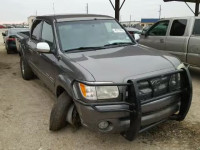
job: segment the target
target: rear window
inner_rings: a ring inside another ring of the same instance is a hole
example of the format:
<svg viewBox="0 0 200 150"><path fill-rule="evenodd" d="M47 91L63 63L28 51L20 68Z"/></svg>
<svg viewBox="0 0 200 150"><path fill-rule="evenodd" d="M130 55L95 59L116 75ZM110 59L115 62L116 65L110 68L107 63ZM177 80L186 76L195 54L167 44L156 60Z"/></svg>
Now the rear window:
<svg viewBox="0 0 200 150"><path fill-rule="evenodd" d="M194 26L193 33L193 35L200 35L200 19L196 19Z"/></svg>
<svg viewBox="0 0 200 150"><path fill-rule="evenodd" d="M173 36L183 36L184 35L187 23L187 20L185 19L182 19L178 20L174 20L171 28L170 35Z"/></svg>

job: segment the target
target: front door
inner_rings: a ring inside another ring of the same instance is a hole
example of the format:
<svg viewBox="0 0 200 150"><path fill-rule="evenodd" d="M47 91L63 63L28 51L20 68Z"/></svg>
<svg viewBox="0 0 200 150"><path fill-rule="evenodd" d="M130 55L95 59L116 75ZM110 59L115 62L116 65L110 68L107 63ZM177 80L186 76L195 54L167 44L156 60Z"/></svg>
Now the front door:
<svg viewBox="0 0 200 150"><path fill-rule="evenodd" d="M187 42L189 39L189 35L188 37L186 30L187 32L189 26L187 26L187 22L188 23L187 19L175 19L177 20L173 20L173 21L170 32L166 39L166 51L178 57L181 61L186 62L187 48Z"/></svg>
<svg viewBox="0 0 200 150"><path fill-rule="evenodd" d="M165 44L167 29L168 31L169 21L170 20L164 20L166 21L161 21L157 23L152 27L149 29L145 35L141 35L141 38L139 42L140 44L150 47L161 50L165 50L166 42Z"/></svg>
<svg viewBox="0 0 200 150"><path fill-rule="evenodd" d="M200 19L196 19L192 35L189 41L188 49L187 62L188 63L195 66L200 67Z"/></svg>
<svg viewBox="0 0 200 150"><path fill-rule="evenodd" d="M54 90L55 80L55 75L57 74L58 70L58 66L59 60L56 56L56 46L54 38L53 29L52 25L46 21L43 22L43 23L41 35L41 39L40 42L47 42L50 47L50 53L37 53L38 68L42 74L42 79L45 84L53 91Z"/></svg>

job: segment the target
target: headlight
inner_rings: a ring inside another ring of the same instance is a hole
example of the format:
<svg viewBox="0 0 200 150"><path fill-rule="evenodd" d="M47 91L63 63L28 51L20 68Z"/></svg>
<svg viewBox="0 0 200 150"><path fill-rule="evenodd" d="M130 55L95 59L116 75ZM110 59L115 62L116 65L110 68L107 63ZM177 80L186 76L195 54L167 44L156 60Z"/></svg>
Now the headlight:
<svg viewBox="0 0 200 150"><path fill-rule="evenodd" d="M108 99L117 98L119 95L119 91L117 86L97 86L96 88L97 94L97 98L100 99Z"/></svg>
<svg viewBox="0 0 200 150"><path fill-rule="evenodd" d="M80 83L79 82L79 86L82 94L86 99L91 100L95 100L100 99L98 100L107 99L113 99L118 97L119 95L119 91L117 86L88 86L84 84Z"/></svg>
<svg viewBox="0 0 200 150"><path fill-rule="evenodd" d="M79 86L82 94L86 99L93 100L97 100L96 90L95 86L88 86L81 83L79 83Z"/></svg>
<svg viewBox="0 0 200 150"><path fill-rule="evenodd" d="M175 74L173 75L172 75L169 82L170 90L175 90L180 88L180 74Z"/></svg>

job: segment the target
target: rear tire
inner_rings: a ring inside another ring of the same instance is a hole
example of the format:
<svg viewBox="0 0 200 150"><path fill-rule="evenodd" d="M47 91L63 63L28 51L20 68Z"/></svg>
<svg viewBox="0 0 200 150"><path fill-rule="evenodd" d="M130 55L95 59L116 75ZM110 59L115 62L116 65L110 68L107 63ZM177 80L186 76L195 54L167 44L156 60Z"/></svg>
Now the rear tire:
<svg viewBox="0 0 200 150"><path fill-rule="evenodd" d="M26 60L22 57L20 57L20 63L21 73L24 80L29 80L34 78L34 72L33 74L32 70Z"/></svg>
<svg viewBox="0 0 200 150"><path fill-rule="evenodd" d="M58 98L57 102L54 105L52 109L50 117L50 121L49 130L53 131L57 131L61 129L67 125L67 121L66 120L68 111L72 103L72 101L70 97L68 96L67 92L63 92Z"/></svg>

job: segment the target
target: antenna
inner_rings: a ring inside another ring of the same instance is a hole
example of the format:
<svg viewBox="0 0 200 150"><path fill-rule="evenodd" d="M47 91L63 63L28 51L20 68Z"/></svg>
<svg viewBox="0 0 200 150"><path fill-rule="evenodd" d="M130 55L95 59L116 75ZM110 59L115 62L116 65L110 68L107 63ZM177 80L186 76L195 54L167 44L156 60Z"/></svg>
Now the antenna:
<svg viewBox="0 0 200 150"><path fill-rule="evenodd" d="M86 5L86 12L88 15L89 10L88 3Z"/></svg>
<svg viewBox="0 0 200 150"><path fill-rule="evenodd" d="M159 19L161 19L161 15L162 9L160 4L159 15Z"/></svg>
<svg viewBox="0 0 200 150"><path fill-rule="evenodd" d="M53 11L55 17L55 12L54 1L53 3Z"/></svg>

